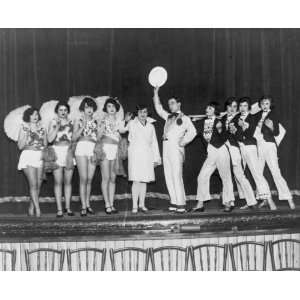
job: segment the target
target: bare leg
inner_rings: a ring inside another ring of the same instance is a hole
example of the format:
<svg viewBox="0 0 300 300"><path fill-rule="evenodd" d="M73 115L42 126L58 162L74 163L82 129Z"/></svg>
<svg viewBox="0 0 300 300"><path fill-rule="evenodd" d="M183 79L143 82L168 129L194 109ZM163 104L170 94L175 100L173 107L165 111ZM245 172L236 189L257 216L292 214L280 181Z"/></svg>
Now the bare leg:
<svg viewBox="0 0 300 300"><path fill-rule="evenodd" d="M139 201L139 207L143 209L146 209L145 204L145 200L147 187L147 183L144 182L140 182L140 186Z"/></svg>
<svg viewBox="0 0 300 300"><path fill-rule="evenodd" d="M54 191L57 208L58 215L62 215L62 193L63 175L63 169L64 168L60 167L59 168L53 171L54 179Z"/></svg>
<svg viewBox="0 0 300 300"><path fill-rule="evenodd" d="M132 211L133 213L137 213L138 207L138 201L140 189L140 182L134 181L132 184L132 202L133 200Z"/></svg>
<svg viewBox="0 0 300 300"><path fill-rule="evenodd" d="M106 210L107 208L109 213L112 210L110 209L111 205L109 199L108 187L109 183L109 177L110 179L109 172L109 161L105 159L101 163L101 174L102 178L101 185L102 193L104 198Z"/></svg>
<svg viewBox="0 0 300 300"><path fill-rule="evenodd" d="M115 188L116 184L115 186L116 179L115 166L116 160L112 160L114 161L110 161L110 168L109 173L110 173L108 189L109 195L109 201L111 205L111 207L114 207Z"/></svg>
<svg viewBox="0 0 300 300"><path fill-rule="evenodd" d="M80 180L80 196L82 208L84 211L86 208L86 197L87 191L86 193L87 187L86 189L87 183L87 170L88 158L84 156L76 156L76 162L79 174Z"/></svg>
<svg viewBox="0 0 300 300"><path fill-rule="evenodd" d="M26 176L29 186L29 191L31 199L35 208L36 212L40 212L38 197L38 181L37 172L36 168L32 167L26 167L28 168L24 169L23 170Z"/></svg>
<svg viewBox="0 0 300 300"><path fill-rule="evenodd" d="M74 170L72 169L70 170L64 169L64 191L65 203L65 207L67 211L67 212L71 212L70 206L72 194L72 178Z"/></svg>
<svg viewBox="0 0 300 300"><path fill-rule="evenodd" d="M39 204L39 199L41 186L43 181L43 168L38 168L37 170L38 186L38 193L37 191L38 198L38 202ZM36 214L39 218L40 216L40 207L37 211L36 209Z"/></svg>
<svg viewBox="0 0 300 300"><path fill-rule="evenodd" d="M91 190L92 182L94 175L96 167L96 165L91 162L89 158L88 163L88 167L87 180L86 197L86 206L89 207L90 207L90 200Z"/></svg>

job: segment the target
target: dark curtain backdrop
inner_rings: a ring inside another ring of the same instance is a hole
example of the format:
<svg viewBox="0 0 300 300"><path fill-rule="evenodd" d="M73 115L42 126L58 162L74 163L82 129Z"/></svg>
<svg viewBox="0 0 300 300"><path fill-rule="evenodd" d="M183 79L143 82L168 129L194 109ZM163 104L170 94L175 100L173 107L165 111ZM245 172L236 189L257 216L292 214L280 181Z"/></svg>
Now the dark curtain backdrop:
<svg viewBox="0 0 300 300"><path fill-rule="evenodd" d="M73 95L89 94L93 96L111 94L120 98L126 110L133 110L138 102L147 102L152 109L152 90L147 81L147 75L151 68L157 65L162 65L167 69L169 77L167 83L161 90L161 98L165 105L168 97L176 95L182 99L184 113L202 113L205 105L210 100L217 100L223 103L227 96L249 96L256 99L265 93L273 95L283 124L287 130L287 134L279 149L282 172L287 179L291 190L299 189L300 169L299 133L300 93L300 30L296 29L104 29L1 29L0 34L0 117L2 125L5 116L13 109L24 104L29 104L39 107L45 101L52 99L66 99ZM22 196L28 194L24 176L16 170L19 153L15 144L6 137L1 126L0 135L0 196ZM187 149L184 177L187 194L196 194L196 179L204 158L204 150L196 140ZM149 187L150 191L167 193L161 166L156 171L157 182ZM130 192L130 187L125 179L118 179L117 193ZM48 181L43 187L42 194L52 196L52 179L50 175ZM96 174L93 189L93 194L100 194L100 174L99 169ZM158 138L162 135L163 123L153 111L153 117L158 119L156 125ZM74 194L78 194L78 174L74 176ZM213 189L218 190L218 177L213 180Z"/></svg>

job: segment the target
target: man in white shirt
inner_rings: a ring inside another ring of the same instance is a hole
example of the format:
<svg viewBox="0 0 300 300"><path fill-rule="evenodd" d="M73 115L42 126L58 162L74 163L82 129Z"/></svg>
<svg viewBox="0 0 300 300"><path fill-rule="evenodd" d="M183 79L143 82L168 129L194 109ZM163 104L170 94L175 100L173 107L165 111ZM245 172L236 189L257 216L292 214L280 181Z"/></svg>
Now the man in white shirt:
<svg viewBox="0 0 300 300"><path fill-rule="evenodd" d="M183 176L182 172L184 159L184 147L193 140L196 135L196 130L190 118L181 112L181 104L178 99L172 98L168 100L168 104L170 113L163 109L163 108L158 95L159 87L155 87L154 90L154 96L153 98L155 109L158 115L165 120L163 139L163 164L166 183L170 197L170 203L169 210L179 212L177 213L182 213L186 212L185 206L186 204L186 197L184 187Z"/></svg>

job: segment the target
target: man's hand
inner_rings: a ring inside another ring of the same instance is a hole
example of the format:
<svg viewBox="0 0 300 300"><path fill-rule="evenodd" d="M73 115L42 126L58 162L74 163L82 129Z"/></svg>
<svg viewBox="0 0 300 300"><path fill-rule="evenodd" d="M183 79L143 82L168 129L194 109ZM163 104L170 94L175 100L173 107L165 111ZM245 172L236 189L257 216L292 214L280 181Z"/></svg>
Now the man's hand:
<svg viewBox="0 0 300 300"><path fill-rule="evenodd" d="M229 126L229 130L231 134L235 134L237 131L237 129L233 123L230 123Z"/></svg>
<svg viewBox="0 0 300 300"><path fill-rule="evenodd" d="M158 95L158 92L160 88L161 87L157 86L155 87L154 88L154 95Z"/></svg>
<svg viewBox="0 0 300 300"><path fill-rule="evenodd" d="M268 119L266 119L265 122L264 122L267 127L273 131L274 129L274 125L272 120Z"/></svg>

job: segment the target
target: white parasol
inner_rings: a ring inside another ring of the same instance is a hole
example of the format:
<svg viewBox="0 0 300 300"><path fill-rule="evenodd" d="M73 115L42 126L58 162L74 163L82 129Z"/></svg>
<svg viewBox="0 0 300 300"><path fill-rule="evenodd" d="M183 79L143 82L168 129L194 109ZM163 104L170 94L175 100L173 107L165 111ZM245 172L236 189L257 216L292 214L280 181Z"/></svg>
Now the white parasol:
<svg viewBox="0 0 300 300"><path fill-rule="evenodd" d="M18 137L21 125L24 123L23 119L23 115L26 110L31 107L30 105L26 105L20 107L13 110L5 117L4 122L4 130L7 136L11 139L16 142L18 139Z"/></svg>
<svg viewBox="0 0 300 300"><path fill-rule="evenodd" d="M51 101L44 102L41 107L39 113L40 111L41 120L43 125L47 130L49 126L49 122L56 118L57 116L55 112L55 108L58 102L58 100L49 100Z"/></svg>

